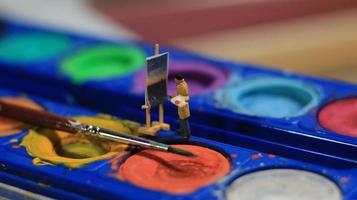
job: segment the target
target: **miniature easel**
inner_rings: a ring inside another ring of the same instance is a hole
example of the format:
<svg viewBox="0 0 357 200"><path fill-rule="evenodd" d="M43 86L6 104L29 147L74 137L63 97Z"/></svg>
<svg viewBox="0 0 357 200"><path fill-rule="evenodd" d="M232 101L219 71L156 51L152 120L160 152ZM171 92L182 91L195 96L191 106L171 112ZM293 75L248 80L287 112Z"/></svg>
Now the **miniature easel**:
<svg viewBox="0 0 357 200"><path fill-rule="evenodd" d="M151 123L151 107L148 102L146 98L145 101L145 105L142 105L142 109L145 109L146 111L146 126L144 127L140 127L138 132L150 135L154 135L160 130L168 130L170 129L170 125L166 123L164 123L164 105L162 104L163 103L159 104L159 121L155 121ZM158 55L159 53L159 44L155 44L155 55Z"/></svg>

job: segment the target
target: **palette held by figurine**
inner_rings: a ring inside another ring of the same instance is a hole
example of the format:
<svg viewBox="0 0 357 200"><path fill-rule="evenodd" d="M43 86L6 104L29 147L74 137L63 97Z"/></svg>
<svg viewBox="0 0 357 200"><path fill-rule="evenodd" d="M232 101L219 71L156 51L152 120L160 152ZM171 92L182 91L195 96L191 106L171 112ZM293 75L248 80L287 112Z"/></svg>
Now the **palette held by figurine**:
<svg viewBox="0 0 357 200"><path fill-rule="evenodd" d="M1 116L0 125L1 181L11 185L53 198L82 199L94 198L105 199L258 199L264 197L272 199L323 199L330 200L353 199L357 198L357 192L355 186L357 179L357 171L354 165L340 165L334 162L325 163L318 158L311 162L297 161L305 157L301 154L296 154L293 149L280 149L261 140L261 144L251 142L250 149L193 136L189 143L182 144L173 131L163 131L159 133L156 139L168 142L175 146L195 153L197 157L189 157L152 150L139 150L125 145L97 139L82 135L76 135L60 131L51 130L31 126ZM100 114L77 106L61 104L42 98L12 90L0 88L0 99L10 103L38 110L42 110L69 117L88 123L101 126L129 134L138 135L139 123L108 115ZM224 131L220 132L207 127L198 135L204 135L214 131L217 135L225 135ZM279 153L288 155L280 158ZM242 137L244 141L244 134L237 132ZM272 150L279 154L271 154ZM263 148L264 152L256 151Z"/></svg>

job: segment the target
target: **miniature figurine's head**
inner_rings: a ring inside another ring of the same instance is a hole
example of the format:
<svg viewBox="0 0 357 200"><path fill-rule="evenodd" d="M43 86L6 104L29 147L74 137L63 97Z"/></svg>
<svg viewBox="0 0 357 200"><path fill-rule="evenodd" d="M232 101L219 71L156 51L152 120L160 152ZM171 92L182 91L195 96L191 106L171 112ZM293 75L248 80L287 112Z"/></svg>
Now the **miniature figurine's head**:
<svg viewBox="0 0 357 200"><path fill-rule="evenodd" d="M182 82L183 80L184 82L184 79L182 75L181 74L177 74L176 76L175 74L175 80L176 84L178 84Z"/></svg>

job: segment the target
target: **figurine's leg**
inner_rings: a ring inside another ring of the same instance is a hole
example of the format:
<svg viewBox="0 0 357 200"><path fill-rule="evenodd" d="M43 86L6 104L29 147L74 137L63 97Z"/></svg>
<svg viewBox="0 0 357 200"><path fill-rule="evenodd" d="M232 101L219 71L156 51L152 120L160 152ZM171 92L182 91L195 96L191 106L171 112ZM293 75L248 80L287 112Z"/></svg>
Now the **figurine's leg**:
<svg viewBox="0 0 357 200"><path fill-rule="evenodd" d="M190 126L188 119L188 118L181 120L182 122L183 133L182 138L184 142L187 142L189 139L191 135L191 131Z"/></svg>
<svg viewBox="0 0 357 200"><path fill-rule="evenodd" d="M179 127L180 128L176 129L176 134L178 135L182 135L183 129L183 124L182 119L178 119Z"/></svg>
<svg viewBox="0 0 357 200"><path fill-rule="evenodd" d="M178 130L177 128L177 132L181 135L183 135L184 131L184 127L185 125L184 119L179 119L179 124L180 126Z"/></svg>

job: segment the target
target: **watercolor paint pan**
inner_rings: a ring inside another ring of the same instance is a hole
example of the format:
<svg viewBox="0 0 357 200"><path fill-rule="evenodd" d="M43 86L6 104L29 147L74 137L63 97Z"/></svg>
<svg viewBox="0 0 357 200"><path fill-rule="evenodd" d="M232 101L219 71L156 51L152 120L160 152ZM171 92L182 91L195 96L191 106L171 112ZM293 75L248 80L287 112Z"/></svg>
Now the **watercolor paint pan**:
<svg viewBox="0 0 357 200"><path fill-rule="evenodd" d="M45 162L39 164L34 158L35 150L30 156L26 153L28 146L23 147L18 145L28 140L31 131L26 130L0 139L0 153L5 156L0 157L2 170L0 174L4 176L7 183L12 183L16 186L34 190L39 193L48 195L53 198L66 197L70 199L101 198L112 199L116 198L127 199L136 199L140 198L151 199L216 199L235 194L227 193L236 187L245 194L247 193L245 186L240 187L235 181L243 177L246 183L259 186L265 183L251 183L245 176L265 170L289 169L301 176L305 176L312 185L317 184L316 179L321 182L316 185L320 188L318 195L327 195L325 191L333 191L328 196L339 199L354 199L354 187L357 176L355 167L326 166L321 164L313 164L281 157L272 154L259 152L198 137L192 137L192 144L199 144L215 150L228 158L231 165L229 174L209 185L200 188L188 194L174 194L170 192L162 192L144 188L147 186L137 186L130 181L118 179L114 175L118 169L116 165L117 159L108 158L80 167L73 165L71 167L58 163L54 165L49 165ZM57 103L33 96L26 96L45 110L68 116L77 116L82 115L93 116L97 113L80 108ZM15 92L1 89L0 96L20 96ZM291 190L282 191L282 195L294 195ZM134 155L126 156L126 160L119 162L124 165ZM276 175L268 173L268 177L275 181ZM40 139L35 140L37 146L41 143ZM276 181L285 184L285 179ZM45 148L44 142L40 148ZM34 187L34 181L39 187ZM30 139L34 140L34 134ZM289 176L287 180L294 178ZM284 172L278 171L278 174Z"/></svg>
<svg viewBox="0 0 357 200"><path fill-rule="evenodd" d="M220 199L219 197L225 194L224 190L229 187L229 183L237 177L246 173L252 173L258 170L264 169L277 168L300 169L322 173L323 171L323 176L329 177L334 174L333 178L336 179L340 177L342 182L340 187L344 187L346 192L343 193L349 196L349 186L347 182L354 180L350 171L347 176L346 173L332 173L332 170L321 167L315 170L311 165L298 162L292 163L290 159L279 158L274 155L261 153L238 148L227 145L219 145L219 143L194 138L193 140L203 142L207 145L218 148L222 151L230 154L232 164L234 161L233 169L231 173L215 184L205 188L203 188L189 195L174 195L163 193L159 193L158 196L154 195L157 192L142 192L142 189L136 187L132 188L125 188L128 193L133 192L132 194L126 194L128 199L135 199L144 197L148 199L152 199L160 197L164 199L168 198L171 199ZM105 166L100 169L100 176L107 177L108 170L105 168L109 166ZM75 173L68 172L65 176L74 176L77 178L83 178L87 180L91 178L87 178L81 177ZM122 189L122 184L120 184L111 189L118 191L118 189ZM120 195L115 197L124 197L121 192ZM102 183L98 179L96 183ZM57 175L56 180L60 179ZM265 162L264 158L269 160ZM257 162L249 161L251 160L255 160ZM259 161L259 164L255 164ZM270 160L274 160L274 162L270 161Z"/></svg>
<svg viewBox="0 0 357 200"><path fill-rule="evenodd" d="M199 141L214 147L219 147L223 151L231 153L231 159L239 169L233 171L227 176L217 183L207 188L203 188L196 192L192 194L188 195L172 195L164 193L158 194L160 198L181 199L218 199L217 196L224 194L224 190L228 183L233 180L231 178L240 175L239 171L242 170L242 173L246 172L247 173L254 169L254 171L261 168L266 169L265 167L261 167L263 162L265 166L265 162L261 161L259 163L260 168L256 165L247 165L248 160L259 160L264 157L271 159L275 158L276 156L241 149L227 145L223 145L215 142L211 142L208 140L202 140L194 138L193 140ZM157 198L159 197L154 195L150 192L142 194L142 189L133 187L135 188L132 190L127 190L128 192L133 191L135 195L133 196L128 194L127 199L135 199L145 197L140 195L146 195L145 198L150 199ZM280 159L283 161L279 161L279 165L272 165L272 169L273 167L284 168L299 168L288 162L292 160L286 159ZM100 174L106 176L108 172L105 168L105 166L100 170ZM76 176L76 173L71 174L71 172L67 172L65 176L75 176L76 178L83 178L85 177ZM111 189L118 191L119 188L122 189L122 185L118 185ZM311 167L307 166L301 166L304 170L308 169L311 170ZM349 180L352 178L349 176L341 180ZM330 175L331 171L329 171L324 173L326 173ZM241 162L244 168L240 167ZM324 170L320 169L317 171L320 172ZM121 193L118 197L123 197ZM57 181L59 178L57 175L56 177ZM85 178L87 181L90 178ZM266 167L271 167L271 166L267 165ZM54 187L54 185L51 186Z"/></svg>
<svg viewBox="0 0 357 200"><path fill-rule="evenodd" d="M275 142L284 143L297 147L356 160L356 142L353 137L353 132L343 135L324 129L330 125L321 126L317 119L321 109L325 105L333 100L356 95L356 86L349 84L335 81L318 79L300 75L264 69L241 63L234 63L200 56L177 50L170 49L170 69L172 73L182 73L186 76L191 88L191 110L193 114L191 121L201 125L206 125L234 132L241 132ZM26 32L36 32L57 34L71 39L70 47L62 53L55 55L49 59L12 63L8 60L0 59L3 73L7 78L10 73L21 77L12 82L19 89L58 100L69 102L77 101L84 105L107 112L115 112L138 109L143 102L144 56L153 54L151 45L140 43L119 42L114 49L112 42L103 40L43 30L11 23L7 26L6 33L11 36ZM109 66L100 76L92 76L98 74L96 70L90 70L82 76L77 72L83 72L82 67L87 63ZM165 111L168 120L173 122L176 117L176 108L168 104ZM40 93L36 84L29 90L32 82L49 87L48 92ZM130 68L113 72L113 63L120 63ZM55 93L57 88L62 88L70 93L64 97ZM2 79L5 86L11 87L10 80ZM169 82L169 93L172 93L173 84ZM116 77L109 77L112 73ZM119 53L123 51L128 53Z"/></svg>

